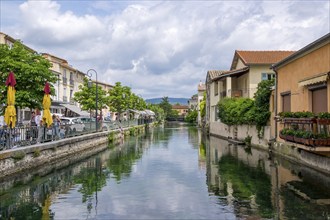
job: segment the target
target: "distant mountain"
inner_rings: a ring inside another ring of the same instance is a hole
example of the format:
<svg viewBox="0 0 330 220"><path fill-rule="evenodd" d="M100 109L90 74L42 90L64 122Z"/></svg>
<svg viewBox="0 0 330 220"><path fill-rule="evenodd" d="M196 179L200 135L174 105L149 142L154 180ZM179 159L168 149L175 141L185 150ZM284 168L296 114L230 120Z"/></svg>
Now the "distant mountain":
<svg viewBox="0 0 330 220"><path fill-rule="evenodd" d="M170 104L175 104L179 103L181 105L188 105L188 100L190 99L186 98L171 98L169 97L168 99ZM162 102L162 98L153 98L149 99L144 100L148 103L154 104L158 104Z"/></svg>

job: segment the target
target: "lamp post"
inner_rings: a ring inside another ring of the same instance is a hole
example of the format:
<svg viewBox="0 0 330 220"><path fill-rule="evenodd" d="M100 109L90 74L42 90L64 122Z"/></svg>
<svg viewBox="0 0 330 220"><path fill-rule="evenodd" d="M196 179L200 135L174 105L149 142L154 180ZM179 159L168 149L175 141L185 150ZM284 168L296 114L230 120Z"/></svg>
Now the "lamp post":
<svg viewBox="0 0 330 220"><path fill-rule="evenodd" d="M96 110L95 114L95 118L96 132L98 131L98 120L97 122L98 118L97 119L98 115L98 112L97 114L98 108L98 87L97 76L97 72L93 69L89 69L86 74L89 78L89 83L88 81L89 85L93 82L91 82L92 72L94 72L96 79L95 83L96 85L96 106L95 110Z"/></svg>

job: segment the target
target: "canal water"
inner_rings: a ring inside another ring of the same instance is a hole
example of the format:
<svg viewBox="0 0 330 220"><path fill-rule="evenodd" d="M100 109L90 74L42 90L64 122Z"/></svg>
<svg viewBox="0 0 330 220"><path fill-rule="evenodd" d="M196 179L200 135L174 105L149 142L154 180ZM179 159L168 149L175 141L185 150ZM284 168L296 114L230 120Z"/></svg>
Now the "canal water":
<svg viewBox="0 0 330 220"><path fill-rule="evenodd" d="M213 137L205 138L197 128L180 125L174 125L150 130L144 135L123 140L120 146L109 145L108 149L85 160L70 164L70 161L62 161L54 167L47 167L29 172L17 177L12 177L0 182L0 219L330 219L330 177L301 165L273 156L260 150L227 144L229 142Z"/></svg>

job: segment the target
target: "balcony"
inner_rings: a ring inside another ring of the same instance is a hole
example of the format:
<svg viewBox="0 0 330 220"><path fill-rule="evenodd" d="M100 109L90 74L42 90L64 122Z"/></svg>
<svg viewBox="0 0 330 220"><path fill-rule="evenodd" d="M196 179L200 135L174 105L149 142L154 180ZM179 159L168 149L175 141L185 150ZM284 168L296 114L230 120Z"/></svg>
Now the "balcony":
<svg viewBox="0 0 330 220"><path fill-rule="evenodd" d="M315 115L310 112L297 112L293 113L289 112L290 113L283 113L284 117L280 118L280 122L285 127L279 132L279 137L284 140L302 145L315 148L316 147L330 147L330 113L320 113L319 115Z"/></svg>
<svg viewBox="0 0 330 220"><path fill-rule="evenodd" d="M226 91L222 91L221 93L220 91L220 98L225 98L227 96L227 92Z"/></svg>
<svg viewBox="0 0 330 220"><path fill-rule="evenodd" d="M234 98L242 97L242 92L243 94L242 90L231 90L231 97L236 97Z"/></svg>
<svg viewBox="0 0 330 220"><path fill-rule="evenodd" d="M65 84L66 86L67 82L67 78L65 77L62 78L63 84Z"/></svg>

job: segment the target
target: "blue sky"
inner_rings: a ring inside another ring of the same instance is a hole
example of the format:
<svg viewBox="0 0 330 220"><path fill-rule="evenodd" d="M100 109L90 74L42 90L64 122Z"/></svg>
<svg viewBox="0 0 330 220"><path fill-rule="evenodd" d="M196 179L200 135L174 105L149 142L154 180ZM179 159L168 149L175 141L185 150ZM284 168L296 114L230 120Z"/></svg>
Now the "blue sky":
<svg viewBox="0 0 330 220"><path fill-rule="evenodd" d="M63 0L53 1L48 0L20 1L0 0L0 31L20 40L30 47L40 52L49 53L67 60L74 67L85 73L90 68L97 70L99 79L107 83L113 84L118 81L125 85L130 86L134 92L145 98L163 97L163 96L188 98L197 92L197 86L200 80L205 81L207 70L226 70L230 67L235 50L298 50L313 41L330 32L330 4L328 0L318 1L172 1L100 1L80 0L70 1Z"/></svg>

